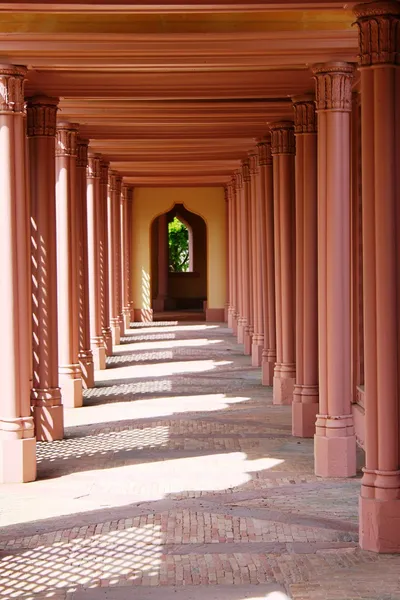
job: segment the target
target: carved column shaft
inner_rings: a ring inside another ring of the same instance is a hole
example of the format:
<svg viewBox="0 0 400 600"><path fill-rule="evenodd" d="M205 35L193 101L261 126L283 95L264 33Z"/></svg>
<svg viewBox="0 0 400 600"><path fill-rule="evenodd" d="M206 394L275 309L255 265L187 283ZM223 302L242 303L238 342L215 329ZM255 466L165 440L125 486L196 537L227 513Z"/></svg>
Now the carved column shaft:
<svg viewBox="0 0 400 600"><path fill-rule="evenodd" d="M129 287L130 283L129 274L129 235L128 210L129 198L132 192L131 188L127 185L123 185L122 188L120 208L121 246L121 278L122 300L122 311L124 322L124 332L130 329L130 304Z"/></svg>
<svg viewBox="0 0 400 600"><path fill-rule="evenodd" d="M242 224L243 185L243 179L241 170L237 170L235 174L236 206L236 213L237 217L236 222L237 227L236 231L237 237L237 252L238 274L238 286L237 309L238 313L237 320L237 335L238 343L244 344L244 332L246 321L244 314L244 302L243 298L244 294L243 269L243 260L242 247L243 243Z"/></svg>
<svg viewBox="0 0 400 600"><path fill-rule="evenodd" d="M398 2L374 2L354 7L359 31L361 82L362 198L364 315L365 394L365 439L366 465L362 482L360 504L360 544L363 549L382 552L400 552L400 439L399 423L400 401L399 385L400 375L400 333L399 329L400 305L399 293L400 267L399 249L400 241L400 213L399 208L400 166L400 6Z"/></svg>
<svg viewBox="0 0 400 600"><path fill-rule="evenodd" d="M55 152L56 118L58 99L38 96L27 99L27 132L29 140L31 207L32 312L33 342L32 346L33 356L33 384L31 392L31 401L36 430L36 435L39 440L49 441L63 438L63 409L61 405L61 395L59 386L58 363L57 290L56 215L55 190Z"/></svg>
<svg viewBox="0 0 400 600"><path fill-rule="evenodd" d="M229 281L228 306L228 327L233 329L233 316L235 311L234 306L234 300L233 298L234 294L233 290L234 284L234 270L235 266L234 255L234 239L235 237L233 231L233 185L231 181L226 187L226 197L228 212L228 259Z"/></svg>
<svg viewBox="0 0 400 600"><path fill-rule="evenodd" d="M261 209L261 194L260 173L258 159L258 153L255 151L250 154L249 158L251 182L251 236L252 258L252 293L253 319L254 333L252 339L252 366L261 366L264 343L264 327L263 316L262 293L261 266L261 221L260 217Z"/></svg>
<svg viewBox="0 0 400 600"><path fill-rule="evenodd" d="M271 140L258 144L260 172L260 184L261 206L260 218L261 230L262 297L263 301L264 339L264 347L262 357L262 383L269 386L273 385L273 376L276 360L276 324L275 301L275 275L274 252L274 205L273 182L273 164L271 150Z"/></svg>
<svg viewBox="0 0 400 600"><path fill-rule="evenodd" d="M77 144L76 183L76 221L78 265L78 326L79 360L82 374L83 386L89 388L94 386L94 369L93 354L90 344L89 287L88 260L87 204L87 190L86 175L88 160L88 140L78 139Z"/></svg>
<svg viewBox="0 0 400 600"><path fill-rule="evenodd" d="M296 146L296 383L293 396L292 419L292 431L294 436L305 437L314 437L315 425L319 402L318 391L318 299L317 276L317 128L314 96L304 96L294 98Z"/></svg>
<svg viewBox="0 0 400 600"><path fill-rule="evenodd" d="M0 149L2 159L0 165L2 188L2 218L0 222L0 267L3 288L1 294L2 316L2 342L0 346L0 359L4 375L0 405L0 482L7 483L33 481L36 477L36 441L34 435L34 425L30 410L30 378L31 368L30 343L31 331L29 297L29 279L28 244L29 216L26 198L24 92L23 94L25 68L8 65L0 65Z"/></svg>
<svg viewBox="0 0 400 600"><path fill-rule="evenodd" d="M109 289L110 285L109 266L108 222L108 190L109 168L109 163L101 159L100 166L100 174L99 201L100 207L99 211L100 217L100 271L101 293L101 318L104 343L107 355L112 355L112 335L110 323L110 304Z"/></svg>
<svg viewBox="0 0 400 600"><path fill-rule="evenodd" d="M295 223L295 183L294 179L295 167L295 143L293 122L289 121L283 121L270 124L273 162L274 196L274 227L275 261L276 324L276 342L277 356L273 381L273 401L277 404L291 404L295 379Z"/></svg>
<svg viewBox="0 0 400 600"><path fill-rule="evenodd" d="M94 368L98 370L106 368L106 354L103 334L102 321L102 293L103 283L101 278L104 272L101 269L101 260L104 260L103 255L102 243L103 229L103 219L100 192L100 171L101 155L89 153L88 157L87 178L87 220L88 242L88 264L89 286L90 330L90 341L93 354Z"/></svg>
<svg viewBox="0 0 400 600"><path fill-rule="evenodd" d="M109 171L108 193L107 200L108 249L109 296L110 316L110 321L113 345L120 344L122 303L121 302L121 254L120 209L121 188L122 178L115 172Z"/></svg>
<svg viewBox="0 0 400 600"><path fill-rule="evenodd" d="M352 99L351 90L354 67L346 63L328 63L314 67L316 82L316 106L318 114L318 293L319 335L319 385L320 401L316 424L315 447L315 469L317 475L331 477L352 476L356 473L354 428L351 409L350 268L350 117Z"/></svg>
<svg viewBox="0 0 400 600"><path fill-rule="evenodd" d="M253 332L252 313L251 267L251 195L250 180L249 161L244 161L242 165L242 186L240 189L240 215L241 237L241 263L242 285L242 317L239 323L240 337L244 346L244 354L251 355L251 341Z"/></svg>
<svg viewBox="0 0 400 600"><path fill-rule="evenodd" d="M77 125L69 123L61 123L57 126L56 139L56 210L57 232L57 276L58 298L58 337L59 359L59 378L64 406L75 408L82 406L83 401L82 392L82 376L78 357L79 349L78 296L78 257L77 248L78 242L76 212L77 197L76 190Z"/></svg>

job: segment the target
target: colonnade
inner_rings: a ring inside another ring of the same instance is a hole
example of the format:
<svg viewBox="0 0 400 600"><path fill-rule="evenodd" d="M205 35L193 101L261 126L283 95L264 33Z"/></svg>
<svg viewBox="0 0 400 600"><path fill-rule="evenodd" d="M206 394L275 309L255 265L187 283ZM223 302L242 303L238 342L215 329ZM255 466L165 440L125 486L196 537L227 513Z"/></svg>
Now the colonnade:
<svg viewBox="0 0 400 600"><path fill-rule="evenodd" d="M78 123L57 122L58 99L42 96L24 97L25 67L0 65L0 151L3 158L0 167L0 178L2 193L2 218L0 226L0 271L2 275L2 308L6 323L0 354L4 371L4 395L0 403L0 482L27 482L36 479L36 440L51 441L64 438L63 407L76 408L82 406L83 389L94 386L94 369L105 369L107 355L112 354L112 343L117 344L131 321L129 224L131 216L132 188L122 183L122 176L111 171L101 155L88 152L89 141L80 137Z"/></svg>
<svg viewBox="0 0 400 600"><path fill-rule="evenodd" d="M263 385L273 385L273 404L292 405L292 433L299 437L314 437L315 473L323 477L347 477L356 475L356 437L363 442L365 456L360 501L360 545L365 549L384 552L400 551L400 290L400 209L400 6L398 2L374 2L354 7L359 33L360 54L358 66L340 61L314 65L312 71L315 82L315 93L293 98L293 120L269 123L269 132L248 155L227 186L229 242L229 288L228 323L247 354L252 354L252 364L261 367ZM356 428L353 414L358 414Z"/></svg>

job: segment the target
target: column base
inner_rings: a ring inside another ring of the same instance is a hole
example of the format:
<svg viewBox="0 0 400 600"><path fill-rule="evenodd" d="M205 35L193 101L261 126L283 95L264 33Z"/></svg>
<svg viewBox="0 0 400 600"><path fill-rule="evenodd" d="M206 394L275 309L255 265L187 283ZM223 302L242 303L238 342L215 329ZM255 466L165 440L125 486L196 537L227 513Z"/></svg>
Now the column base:
<svg viewBox="0 0 400 600"><path fill-rule="evenodd" d="M35 436L38 441L50 441L61 440L64 436L64 409L62 402L61 391L59 387L53 388L31 388L31 408L35 429Z"/></svg>
<svg viewBox="0 0 400 600"><path fill-rule="evenodd" d="M295 370L295 365L291 363L276 363L274 368L273 385L273 404L282 405L288 405L292 404L296 373Z"/></svg>
<svg viewBox="0 0 400 600"><path fill-rule="evenodd" d="M93 354L94 371L95 370L102 370L106 369L106 350L104 346L102 347L98 347L92 348Z"/></svg>
<svg viewBox="0 0 400 600"><path fill-rule="evenodd" d="M227 320L228 326L228 328L233 329L234 311L234 310L231 306L228 310Z"/></svg>
<svg viewBox="0 0 400 600"><path fill-rule="evenodd" d="M91 350L87 350L79 354L79 360L82 376L82 385L85 390L94 386L94 369L93 354Z"/></svg>
<svg viewBox="0 0 400 600"><path fill-rule="evenodd" d="M316 433L314 439L315 475L323 477L351 477L356 475L356 441L351 415L336 418L317 415L316 424Z"/></svg>
<svg viewBox="0 0 400 600"><path fill-rule="evenodd" d="M123 319L124 333L128 331L129 331L130 327L131 320L130 315L130 309L129 307L125 307L124 309L123 307Z"/></svg>
<svg viewBox="0 0 400 600"><path fill-rule="evenodd" d="M64 409L63 405L59 405L55 406L36 406L32 407L32 414L34 419L36 439L39 441L44 441L49 442L57 440L62 440L64 437Z"/></svg>
<svg viewBox="0 0 400 600"><path fill-rule="evenodd" d="M262 343L254 343L254 339L253 337L252 350L251 354L252 356L252 366L256 367L260 367L262 363L262 359L263 347Z"/></svg>
<svg viewBox="0 0 400 600"><path fill-rule="evenodd" d="M395 499L381 500L375 498L363 497L363 488L359 501L359 530L360 536L359 540L360 546L363 550L382 553L400 553L400 498Z"/></svg>
<svg viewBox="0 0 400 600"><path fill-rule="evenodd" d="M237 321L238 319L237 314L235 314L233 315L232 324L232 330L234 335L237 336L238 327L238 323Z"/></svg>
<svg viewBox="0 0 400 600"><path fill-rule="evenodd" d="M105 350L107 356L111 356L112 354L112 345L113 345L111 328L109 327L104 329L103 328L102 334L103 332L103 337Z"/></svg>
<svg viewBox="0 0 400 600"><path fill-rule="evenodd" d="M244 354L247 356L251 356L252 350L252 331L248 328L246 327L244 331L244 338L243 342L244 346Z"/></svg>
<svg viewBox="0 0 400 600"><path fill-rule="evenodd" d="M245 320L244 320L239 317L238 319L237 326L237 342L240 344L244 344L245 330L246 323Z"/></svg>
<svg viewBox="0 0 400 600"><path fill-rule="evenodd" d="M315 432L316 417L319 410L319 403L318 386L307 386L295 385L293 396L292 413L292 435L296 437L311 438L314 436Z"/></svg>
<svg viewBox="0 0 400 600"><path fill-rule="evenodd" d="M0 439L0 483L25 483L34 481L37 475L36 456L36 437L16 439Z"/></svg>
<svg viewBox="0 0 400 600"><path fill-rule="evenodd" d="M76 378L60 373L59 380L61 391L62 402L65 407L70 408L78 408L83 406L83 402L82 377L76 377Z"/></svg>
<svg viewBox="0 0 400 600"><path fill-rule="evenodd" d="M270 362L268 358L267 357L263 357L262 359L262 363L261 367L262 371L262 385L267 386L272 386L273 384L275 362Z"/></svg>
<svg viewBox="0 0 400 600"><path fill-rule="evenodd" d="M118 321L118 324L111 324L112 345L115 346L120 344L121 332L120 324Z"/></svg>

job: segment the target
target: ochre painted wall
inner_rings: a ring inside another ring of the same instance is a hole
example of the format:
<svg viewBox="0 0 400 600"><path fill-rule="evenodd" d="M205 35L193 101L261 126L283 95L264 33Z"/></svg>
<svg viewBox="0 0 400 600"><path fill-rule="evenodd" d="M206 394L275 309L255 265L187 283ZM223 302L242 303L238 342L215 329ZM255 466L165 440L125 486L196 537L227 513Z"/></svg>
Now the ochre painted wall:
<svg viewBox="0 0 400 600"><path fill-rule="evenodd" d="M208 266L208 309L223 309L226 301L226 242L225 203L223 187L182 188L138 188L134 190L132 217L132 294L135 309L147 311L151 310L151 226L153 219L163 213L168 211L177 203L182 203L189 210L201 216L205 221L207 226Z"/></svg>

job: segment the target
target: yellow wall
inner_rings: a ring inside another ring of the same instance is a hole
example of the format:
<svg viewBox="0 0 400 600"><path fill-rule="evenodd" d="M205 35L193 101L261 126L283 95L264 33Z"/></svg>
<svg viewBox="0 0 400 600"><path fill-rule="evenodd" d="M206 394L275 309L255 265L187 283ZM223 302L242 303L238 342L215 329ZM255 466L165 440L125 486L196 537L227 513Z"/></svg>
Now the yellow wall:
<svg viewBox="0 0 400 600"><path fill-rule="evenodd" d="M208 264L208 308L223 308L226 301L226 224L224 191L222 187L184 188L143 188L137 187L134 191L132 217L132 294L135 309L151 309L150 277L151 271L151 224L154 218L163 213L168 211L177 203L182 203L189 210L201 216L205 221L207 226Z"/></svg>

